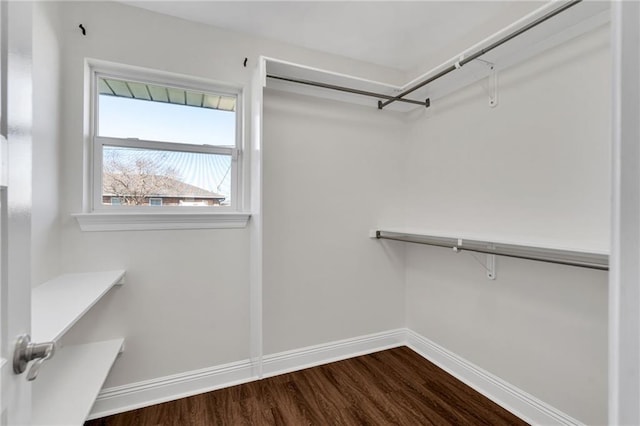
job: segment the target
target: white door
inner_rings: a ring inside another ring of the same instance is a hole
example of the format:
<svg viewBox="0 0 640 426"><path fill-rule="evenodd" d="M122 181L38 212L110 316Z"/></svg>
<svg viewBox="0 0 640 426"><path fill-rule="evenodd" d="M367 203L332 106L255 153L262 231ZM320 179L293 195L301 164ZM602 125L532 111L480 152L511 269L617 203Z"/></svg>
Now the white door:
<svg viewBox="0 0 640 426"><path fill-rule="evenodd" d="M0 165L0 352L1 361L0 390L1 426L29 424L31 408L31 385L26 379L26 374L15 374L13 367L14 349L18 336L30 333L30 306L31 286L30 281L31 155L32 100L31 85L32 5L27 2L12 2L0 1L0 130L2 142Z"/></svg>

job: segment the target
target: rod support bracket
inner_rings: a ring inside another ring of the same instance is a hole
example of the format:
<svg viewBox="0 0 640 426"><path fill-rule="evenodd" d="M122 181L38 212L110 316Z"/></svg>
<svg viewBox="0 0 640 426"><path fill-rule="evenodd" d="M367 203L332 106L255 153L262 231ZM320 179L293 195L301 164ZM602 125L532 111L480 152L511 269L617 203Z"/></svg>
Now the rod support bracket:
<svg viewBox="0 0 640 426"><path fill-rule="evenodd" d="M490 63L488 64L490 71L488 78L489 82L488 81L489 107L495 108L498 104L498 73L496 69L495 64Z"/></svg>
<svg viewBox="0 0 640 426"><path fill-rule="evenodd" d="M477 61L483 63L487 68L488 74L486 83L483 83L480 79L480 83L482 86L489 99L489 106L493 108L497 106L498 102L498 73L495 64L491 62L480 59L477 59Z"/></svg>
<svg viewBox="0 0 640 426"><path fill-rule="evenodd" d="M429 108L431 106L430 102L430 98L426 98L425 103L425 108Z"/></svg>
<svg viewBox="0 0 640 426"><path fill-rule="evenodd" d="M489 99L489 106L493 108L497 106L498 102L498 74L496 66L494 63L477 58L476 61L482 64L486 67L486 71L483 71L479 74L472 71L472 73L476 78Z"/></svg>
<svg viewBox="0 0 640 426"><path fill-rule="evenodd" d="M487 278L491 280L495 280L496 278L496 255L491 254L487 254L486 264L487 274Z"/></svg>

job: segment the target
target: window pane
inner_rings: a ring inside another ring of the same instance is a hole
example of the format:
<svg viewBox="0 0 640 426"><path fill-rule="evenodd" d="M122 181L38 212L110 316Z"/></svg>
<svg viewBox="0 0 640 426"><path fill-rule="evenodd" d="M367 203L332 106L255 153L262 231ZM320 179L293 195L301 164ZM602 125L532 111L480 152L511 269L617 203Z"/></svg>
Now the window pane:
<svg viewBox="0 0 640 426"><path fill-rule="evenodd" d="M236 96L218 95L108 78L98 78L98 135L106 137L129 138L201 145L236 146Z"/></svg>
<svg viewBox="0 0 640 426"><path fill-rule="evenodd" d="M232 160L230 155L168 151L149 149L103 146L102 205L148 206L152 205L173 206L230 206Z"/></svg>

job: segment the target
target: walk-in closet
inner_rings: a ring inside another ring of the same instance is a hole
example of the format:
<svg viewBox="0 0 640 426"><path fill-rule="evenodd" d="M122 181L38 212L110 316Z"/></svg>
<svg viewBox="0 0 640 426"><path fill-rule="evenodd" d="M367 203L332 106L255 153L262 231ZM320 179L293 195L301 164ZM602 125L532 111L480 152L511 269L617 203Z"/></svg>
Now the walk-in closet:
<svg viewBox="0 0 640 426"><path fill-rule="evenodd" d="M639 105L640 3L564 0L529 2L303 2L3 1L0 5L1 55L0 246L2 393L2 425L265 424L450 424L631 425L640 423L640 301L638 259L640 251Z"/></svg>

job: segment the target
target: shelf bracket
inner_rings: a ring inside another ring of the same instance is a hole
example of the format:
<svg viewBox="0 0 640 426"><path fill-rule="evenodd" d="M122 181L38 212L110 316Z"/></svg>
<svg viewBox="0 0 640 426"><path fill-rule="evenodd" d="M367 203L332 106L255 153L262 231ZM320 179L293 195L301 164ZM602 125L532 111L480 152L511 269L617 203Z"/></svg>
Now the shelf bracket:
<svg viewBox="0 0 640 426"><path fill-rule="evenodd" d="M485 270L488 279L492 280L496 280L496 255L492 254L487 254L485 263L480 259L472 252L468 252ZM459 247L454 247L454 252L460 252L464 250L463 248Z"/></svg>
<svg viewBox="0 0 640 426"><path fill-rule="evenodd" d="M113 285L117 286L123 286L126 282L126 274L123 274L121 278Z"/></svg>
<svg viewBox="0 0 640 426"><path fill-rule="evenodd" d="M476 254L472 251L468 251L472 258L485 269L488 279L492 280L496 280L496 254L486 254L486 261L484 262L476 256ZM463 239L458 239L457 245L452 248L454 252L459 253L465 250L465 247L463 247ZM487 249L492 250L496 248L492 243L487 246Z"/></svg>

